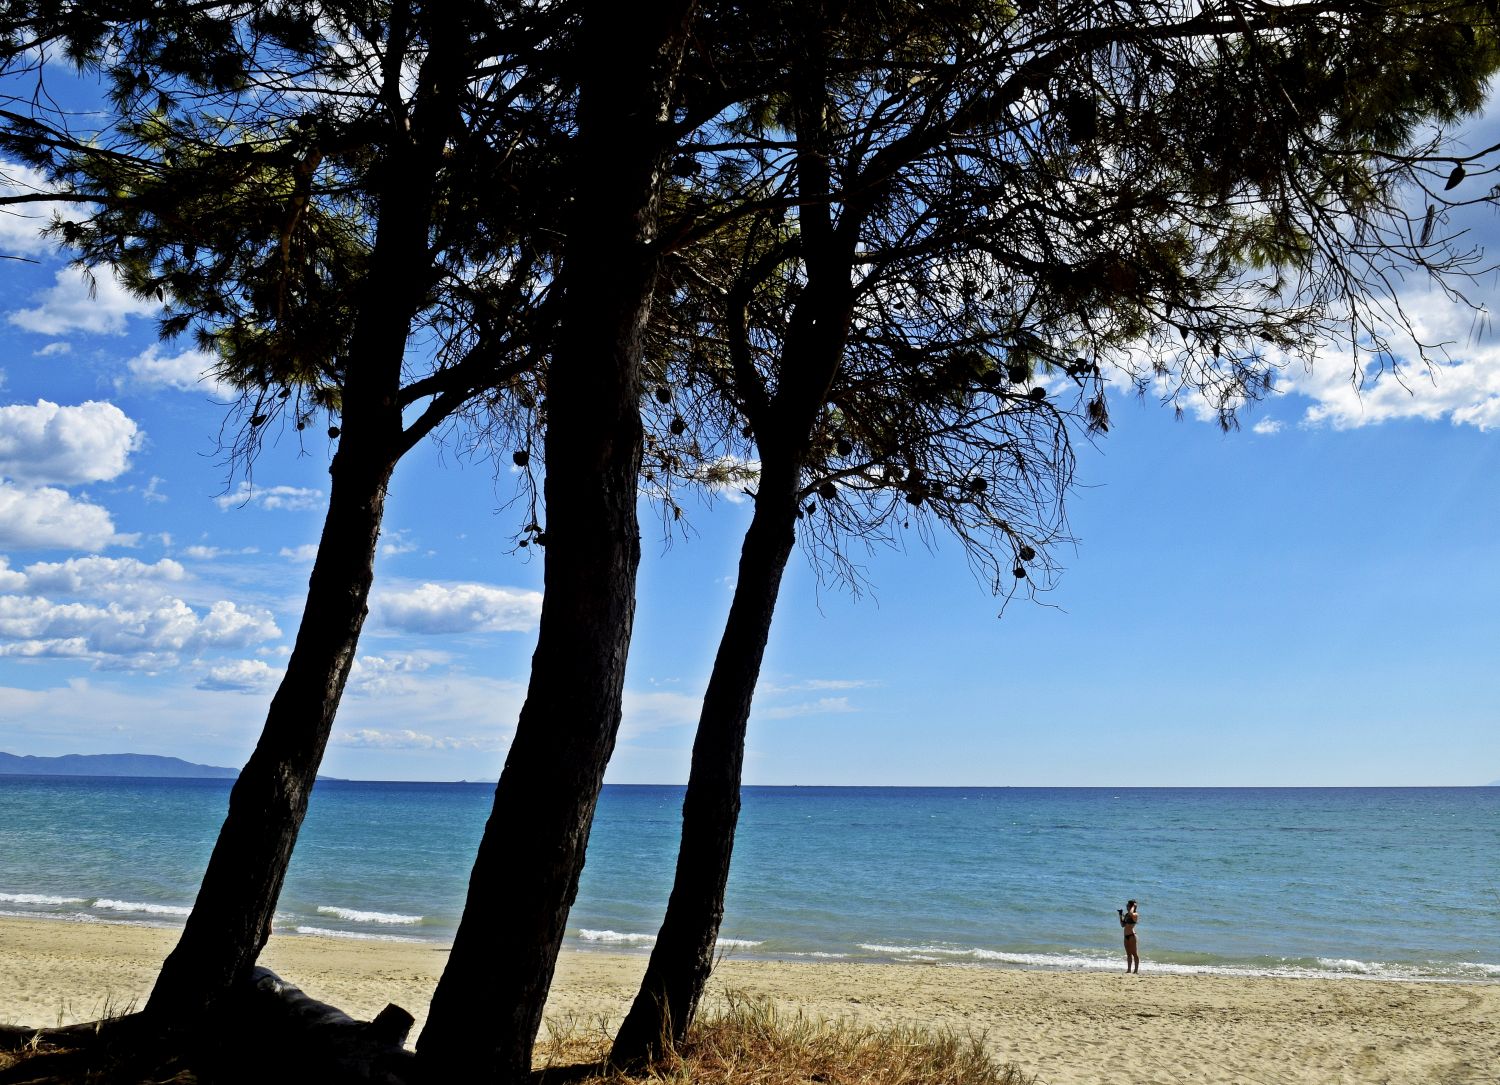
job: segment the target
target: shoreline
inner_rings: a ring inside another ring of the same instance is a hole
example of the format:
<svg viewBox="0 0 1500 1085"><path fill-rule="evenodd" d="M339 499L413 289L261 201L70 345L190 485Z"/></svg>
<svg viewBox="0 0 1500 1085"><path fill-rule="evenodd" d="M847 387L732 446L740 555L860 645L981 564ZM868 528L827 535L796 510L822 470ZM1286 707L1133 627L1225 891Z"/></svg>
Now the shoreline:
<svg viewBox="0 0 1500 1085"><path fill-rule="evenodd" d="M846 964L876 967L913 966L967 967L1001 971L1027 971L1081 975L1121 971L1113 956L1010 953L975 948L862 946L866 954L757 950L762 943L729 938L719 943L725 959L754 963L789 964ZM1373 968L1357 960L1333 962L1360 967L1305 967L1290 963L1275 965L1207 964L1151 959L1149 952L1144 962L1148 972L1158 976L1220 976L1232 979L1314 980L1477 985L1500 983L1500 966L1462 962L1456 966L1472 970L1466 974L1422 972L1415 967L1391 963ZM275 929L273 940L322 940L375 946L392 945L447 950L451 941L440 937L300 927ZM0 926L9 921L55 923L84 927L123 927L173 932L181 930L181 923L168 918L142 919L104 917L87 914L27 914L0 909ZM563 943L563 953L614 955L646 960L655 936L632 935L601 939L586 936L568 935Z"/></svg>
<svg viewBox="0 0 1500 1085"><path fill-rule="evenodd" d="M979 1036L1002 1062L1013 1062L1043 1085L1158 1083L1333 1085L1403 1080L1460 1083L1481 1080L1500 1058L1500 982L1391 981L1360 976L1302 978L1153 973L1148 959L1142 974L1001 967L977 962L879 963L832 960L784 961L730 957L716 969L709 991L710 1003L729 992L773 1001L782 1011L859 1024L907 1024ZM176 927L4 917L0 919L0 1023L42 1027L85 1020L143 1003L162 959L176 942ZM366 1020L392 1001L417 1015L416 1037L449 948L443 944L298 935L274 935L261 961L312 996ZM623 1017L646 965L647 954L588 947L563 951L545 1016L549 1027L609 1028Z"/></svg>

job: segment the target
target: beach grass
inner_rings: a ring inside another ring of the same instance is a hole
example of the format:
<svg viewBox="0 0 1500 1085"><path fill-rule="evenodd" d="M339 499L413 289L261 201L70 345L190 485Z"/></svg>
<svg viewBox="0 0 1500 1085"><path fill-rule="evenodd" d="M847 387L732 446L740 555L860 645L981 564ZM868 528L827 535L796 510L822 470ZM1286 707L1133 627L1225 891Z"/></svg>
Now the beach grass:
<svg viewBox="0 0 1500 1085"><path fill-rule="evenodd" d="M696 1020L684 1044L646 1071L630 1073L604 1066L612 1033L603 1023L591 1028L581 1022L554 1023L539 1051L542 1083L566 1080L571 1085L690 1085L1004 1085L1031 1085L1032 1080L1012 1066L1002 1066L985 1047L983 1036L926 1030L910 1025L867 1025L783 1011L770 1001L729 993Z"/></svg>

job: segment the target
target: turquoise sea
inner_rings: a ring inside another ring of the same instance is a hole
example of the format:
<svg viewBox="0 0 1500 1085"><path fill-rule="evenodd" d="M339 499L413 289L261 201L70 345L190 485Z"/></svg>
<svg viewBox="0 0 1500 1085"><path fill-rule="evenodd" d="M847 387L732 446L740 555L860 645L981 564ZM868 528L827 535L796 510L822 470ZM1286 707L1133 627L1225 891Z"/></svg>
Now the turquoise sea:
<svg viewBox="0 0 1500 1085"><path fill-rule="evenodd" d="M1382 789L1071 789L747 788L724 929L724 950L737 956L814 959L936 961L1058 969L1119 967L1117 909L1130 896L1140 901L1144 969L1500 981L1500 787ZM227 802L228 781L0 776L0 913L76 922L179 924L188 911ZM277 913L278 932L351 938L449 940L454 932L475 847L490 807L490 784L320 782ZM671 786L609 786L603 795L568 940L576 947L645 952L657 928L670 885L682 788Z"/></svg>

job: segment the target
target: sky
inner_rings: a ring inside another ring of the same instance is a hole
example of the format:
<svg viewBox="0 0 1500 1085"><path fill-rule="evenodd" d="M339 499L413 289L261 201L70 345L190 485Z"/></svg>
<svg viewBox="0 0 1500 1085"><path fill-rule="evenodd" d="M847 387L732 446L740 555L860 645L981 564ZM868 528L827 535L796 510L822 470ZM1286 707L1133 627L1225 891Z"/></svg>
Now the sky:
<svg viewBox="0 0 1500 1085"><path fill-rule="evenodd" d="M745 776L749 784L1040 786L1358 786L1483 784L1500 777L1500 353L1487 317L1446 303L1417 282L1402 296L1425 334L1450 344L1451 363L1433 372L1369 373L1356 389L1347 355L1287 370L1266 402L1247 408L1241 429L1224 435L1205 414L1115 393L1110 434L1080 451L1063 576L1039 602L1016 600L1002 611L951 542L869 554L860 595L820 582L800 552L788 569L751 721ZM226 461L220 442L228 395L200 379L207 361L184 343L157 342L152 307L128 298L105 273L91 287L36 231L48 209L0 215L0 252L32 261L0 260L0 751L40 755L139 752L236 767L249 756L294 634L327 498L331 441L284 432L269 440L249 476ZM409 453L392 483L369 618L322 772L358 779L495 779L524 695L540 604L541 555L511 547L522 514L509 461L467 456L461 434ZM607 779L620 784L684 782L697 710L730 598L749 503L688 504L685 524L669 535L654 508L642 505L643 556L621 736ZM1495 215L1487 209L1456 225L1500 251ZM1474 301L1492 306L1500 280L1490 273L1474 284Z"/></svg>

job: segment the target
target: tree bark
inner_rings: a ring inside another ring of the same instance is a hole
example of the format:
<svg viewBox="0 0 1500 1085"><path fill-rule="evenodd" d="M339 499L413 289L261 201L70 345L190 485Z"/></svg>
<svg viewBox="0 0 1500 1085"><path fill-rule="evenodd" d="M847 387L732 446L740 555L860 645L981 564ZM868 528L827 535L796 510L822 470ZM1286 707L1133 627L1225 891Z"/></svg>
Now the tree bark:
<svg viewBox="0 0 1500 1085"><path fill-rule="evenodd" d="M683 806L683 829L669 905L640 988L612 1046L611 1063L631 1066L663 1054L663 1046L681 1045L694 1018L714 961L740 807L740 785L749 715L782 578L794 540L802 476L815 426L846 347L853 308L854 216L835 224L829 168L832 150L823 55L810 34L806 56L793 65L793 104L797 119L799 192L810 200L800 211L808 285L792 314L779 365L777 389L763 419L751 419L760 437L762 468L754 514L743 545L734 598L703 703Z"/></svg>
<svg viewBox="0 0 1500 1085"><path fill-rule="evenodd" d="M296 642L283 679L271 703L259 742L231 791L229 808L194 904L176 948L165 960L144 1012L168 1025L188 1021L215 1007L233 987L247 979L270 933L272 918L365 617L387 485L395 461L390 455L362 457L356 444L343 444L335 458L329 505Z"/></svg>
<svg viewBox="0 0 1500 1085"><path fill-rule="evenodd" d="M393 131L404 133L388 149L370 263L351 340L343 388L340 445L330 467L330 498L300 625L285 674L271 702L260 739L232 789L228 811L179 942L164 963L143 1013L166 1028L186 1025L217 1009L234 987L245 984L270 934L274 912L365 620L387 488L395 466L413 438L403 431L400 401L401 367L412 319L422 299L428 262L428 232L455 84L456 28L445 23L422 65L409 126L400 115L388 117ZM391 52L399 58L410 45L403 19L393 18Z"/></svg>
<svg viewBox="0 0 1500 1085"><path fill-rule="evenodd" d="M610 1062L626 1067L660 1055L664 1045L680 1045L690 1026L714 962L740 806L740 789L746 730L783 573L795 539L798 463L789 459L774 470L764 462L755 510L743 544L735 591L702 706L683 806L683 827L674 882L664 920L637 995L614 1041Z"/></svg>
<svg viewBox="0 0 1500 1085"><path fill-rule="evenodd" d="M561 330L547 388L545 595L527 695L476 858L461 922L417 1047L428 1080L521 1082L531 1070L531 1054L572 902L576 895L594 810L618 729L640 551L636 500L643 439L639 411L640 361L658 265L653 240L657 192L671 135L667 121L693 0L662 0L646 6L602 1L586 5L580 31L580 89L574 166L577 183L559 283L564 293Z"/></svg>

